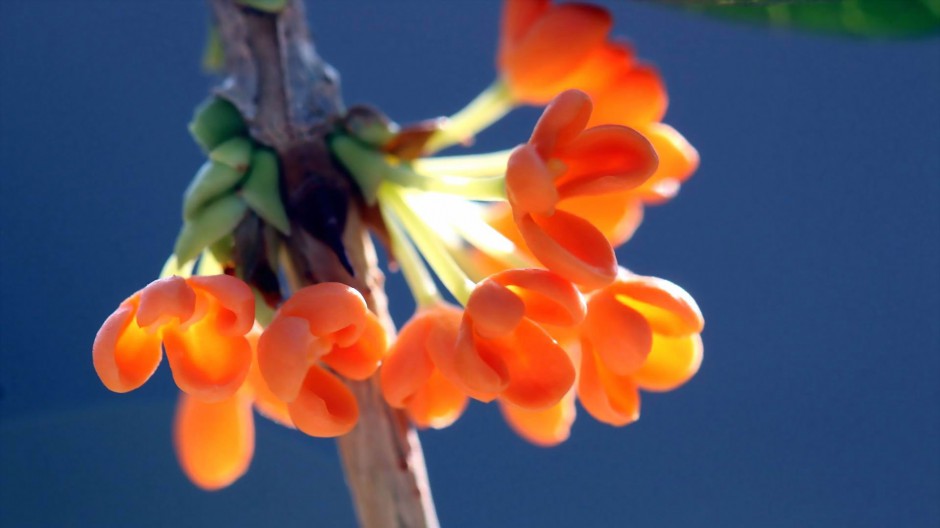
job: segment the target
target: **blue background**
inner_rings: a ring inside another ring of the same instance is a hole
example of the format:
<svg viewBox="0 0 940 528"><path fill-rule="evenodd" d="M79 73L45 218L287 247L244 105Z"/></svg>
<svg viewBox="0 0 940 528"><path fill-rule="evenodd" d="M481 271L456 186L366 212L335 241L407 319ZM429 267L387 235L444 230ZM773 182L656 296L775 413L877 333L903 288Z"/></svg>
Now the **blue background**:
<svg viewBox="0 0 940 528"><path fill-rule="evenodd" d="M642 420L621 430L601 425L582 413L567 444L549 450L528 445L508 431L496 408L477 404L452 428L422 435L440 517L446 527L519 526L936 526L940 521L940 160L940 45L937 40L875 42L778 32L727 24L632 2L610 2L618 27L665 75L672 101L666 120L684 133L703 155L702 168L669 205L650 209L640 233L620 251L621 261L635 271L671 279L695 295L707 318L702 372L680 391L645 397ZM196 526L217 525L351 526L354 522L332 441L310 439L259 419L256 457L248 475L229 489L208 495L190 485L175 466L169 432L175 389L165 366L143 389L121 397L104 390L91 367L90 347L98 326L123 298L156 277L178 230L181 192L203 159L184 129L193 109L214 83L198 69L207 16L202 2L0 1L0 196L2 240L0 386L0 525ZM498 2L310 1L309 14L321 54L341 72L346 103L372 102L401 123L455 111L492 80ZM505 148L525 139L538 112L527 108L479 138L480 150ZM399 322L412 308L399 276L392 278L390 292Z"/></svg>

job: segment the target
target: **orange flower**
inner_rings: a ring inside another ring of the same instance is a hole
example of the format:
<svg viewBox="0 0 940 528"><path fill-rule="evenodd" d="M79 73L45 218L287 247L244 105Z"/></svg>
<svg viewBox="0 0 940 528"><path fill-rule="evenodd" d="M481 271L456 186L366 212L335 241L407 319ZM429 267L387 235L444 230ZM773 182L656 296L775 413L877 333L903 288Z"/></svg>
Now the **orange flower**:
<svg viewBox="0 0 940 528"><path fill-rule="evenodd" d="M497 68L514 99L525 104L544 105L563 90L577 89L587 92L593 99L597 109L588 126L618 124L633 126L660 121L666 110L668 99L660 76L654 67L636 62L635 53L628 44L608 39L613 25L611 14L602 7L585 4L552 4L550 0L505 0L500 39L497 55Z"/></svg>
<svg viewBox="0 0 940 528"><path fill-rule="evenodd" d="M356 290L338 283L322 283L300 289L284 303L259 340L258 359L261 374L276 397L287 403L290 417L298 429L312 436L325 437L339 436L351 430L358 418L358 406L352 392L327 367L350 379L364 380L375 372L386 351L386 335L380 323L368 310L363 298Z"/></svg>
<svg viewBox="0 0 940 528"><path fill-rule="evenodd" d="M575 375L573 365L565 352L539 324L566 326L577 325L584 317L584 300L574 285L550 271L533 269L515 269L499 273L481 282L470 296L459 330L456 348L448 354L432 350L432 359L445 377L476 399L487 401L500 397L515 405L528 409L544 409L557 403L573 384Z"/></svg>
<svg viewBox="0 0 940 528"><path fill-rule="evenodd" d="M181 390L205 402L219 401L228 398L238 390L248 374L251 362L251 349L245 337L254 323L254 298L249 287L239 279L224 275L184 278L174 276L153 282L123 302L101 327L93 344L93 358L95 369L105 386L114 392L126 392L142 386L155 371L162 358L161 341L165 349L175 381Z"/></svg>
<svg viewBox="0 0 940 528"><path fill-rule="evenodd" d="M259 413L284 426L293 428L286 404L276 398L264 382L255 361L252 366L246 382L235 394L224 400L208 403L181 393L179 399L173 426L174 447L181 467L189 479L200 488L207 490L221 489L231 484L246 472L253 456L255 434L252 404ZM254 356L256 355L258 338L262 328L256 326L247 336Z"/></svg>
<svg viewBox="0 0 940 528"><path fill-rule="evenodd" d="M519 436L536 445L544 447L549 447L557 445L568 439L573 424L576 417L575 398L575 393L572 389L557 404L545 409L531 410L516 406L500 399L500 408L504 417L509 425Z"/></svg>
<svg viewBox="0 0 940 528"><path fill-rule="evenodd" d="M650 140L660 160L660 165L646 183L615 201L596 195L579 197L577 210L595 210L608 219L600 229L615 246L629 239L641 216L642 203L661 203L673 197L681 185L698 168L699 156L695 149L673 128L660 122L668 107L668 96L660 75L654 67L637 61L633 49L626 43L610 40L608 34L612 26L610 14L601 7L579 4L554 5L548 0L505 0L500 41L497 59L498 69L513 98L522 103L544 105L563 90L576 89L586 92L594 103L587 127L609 124L625 125L635 129Z"/></svg>
<svg viewBox="0 0 940 528"><path fill-rule="evenodd" d="M610 244L600 230L592 224L592 210L579 211L585 216L579 216L563 209L558 205L568 199L583 196L606 195L637 187L645 181L656 168L657 158L649 142L636 131L622 126L608 125L585 129L592 107L588 95L576 90L569 90L558 95L547 108L536 125L529 143L515 149L509 159L506 174L507 199L512 208L514 221L529 250L548 268L587 288L597 288L612 282L617 272L616 258Z"/></svg>
<svg viewBox="0 0 940 528"><path fill-rule="evenodd" d="M579 374L578 396L588 413L603 422L618 426L635 421L639 416L639 389L654 391L668 391L680 386L696 373L702 360L702 344L700 336L704 323L698 307L689 294L675 284L661 279L633 275L623 271L615 283L594 293L588 302L587 315L582 326L581 341L581 366Z"/></svg>
<svg viewBox="0 0 940 528"><path fill-rule="evenodd" d="M438 429L449 426L461 415L467 404L467 395L444 377L436 366L432 358L452 353L456 342L462 313L460 309L451 305L441 303L431 307L423 308L402 328L381 369L381 385L384 397L391 406L405 409L412 421L418 426L424 428L430 427Z"/></svg>
<svg viewBox="0 0 940 528"><path fill-rule="evenodd" d="M497 62L497 68L515 98L522 102L538 105L545 104L561 91L576 86L578 82L606 75L606 65L612 62L613 57L604 57L607 52L614 52L606 44L607 35L612 27L612 18L604 8L583 4L552 5L549 0L506 0L504 6Z"/></svg>
<svg viewBox="0 0 940 528"><path fill-rule="evenodd" d="M183 393L179 397L173 427L174 447L181 467L188 478L197 486L206 490L216 490L226 487L242 476L247 471L254 453L255 434L251 394L247 386L228 398L217 402L204 402Z"/></svg>

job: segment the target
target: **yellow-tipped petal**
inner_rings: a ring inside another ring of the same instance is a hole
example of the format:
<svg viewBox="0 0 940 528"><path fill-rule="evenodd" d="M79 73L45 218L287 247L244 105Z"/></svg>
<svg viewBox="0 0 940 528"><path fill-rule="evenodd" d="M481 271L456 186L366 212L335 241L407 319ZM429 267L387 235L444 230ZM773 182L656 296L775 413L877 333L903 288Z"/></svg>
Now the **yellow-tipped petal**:
<svg viewBox="0 0 940 528"><path fill-rule="evenodd" d="M556 404L546 409L538 410L528 410L500 400L500 408L506 421L517 434L529 442L542 447L550 447L560 444L569 438L571 429L576 416L574 392L570 391L564 398Z"/></svg>
<svg viewBox="0 0 940 528"><path fill-rule="evenodd" d="M179 388L188 394L206 402L220 401L231 396L241 387L248 375L252 359L252 353L246 337L240 336L226 336L219 333L211 318L207 318L183 330L174 327L168 328L164 336L164 346L174 379Z"/></svg>
<svg viewBox="0 0 940 528"><path fill-rule="evenodd" d="M675 338L660 335L656 335L653 340L652 351L647 360L632 376L641 389L651 391L669 391L681 386L695 375L700 367L703 356L703 347L701 339L697 333L693 335Z"/></svg>

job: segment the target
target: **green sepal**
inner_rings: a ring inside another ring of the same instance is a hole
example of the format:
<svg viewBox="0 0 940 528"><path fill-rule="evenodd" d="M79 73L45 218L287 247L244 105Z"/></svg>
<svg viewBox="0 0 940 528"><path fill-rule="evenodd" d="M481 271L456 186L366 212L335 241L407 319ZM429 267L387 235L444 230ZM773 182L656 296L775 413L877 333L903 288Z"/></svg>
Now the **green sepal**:
<svg viewBox="0 0 940 528"><path fill-rule="evenodd" d="M252 143L250 139L240 136L231 138L212 149L209 153L209 159L216 162L226 165L243 174L248 169L252 152Z"/></svg>
<svg viewBox="0 0 940 528"><path fill-rule="evenodd" d="M191 121L188 126L190 133L195 141L207 153L224 142L234 137L247 134L247 128L241 115L234 105L223 99L215 97L210 97L197 108Z"/></svg>
<svg viewBox="0 0 940 528"><path fill-rule="evenodd" d="M233 261L234 255L234 236L231 234L221 238L213 243L209 245L208 249L217 261L223 264L230 263Z"/></svg>
<svg viewBox="0 0 940 528"><path fill-rule="evenodd" d="M279 12L285 8L289 0L236 0L236 3L248 7L262 11L273 13Z"/></svg>
<svg viewBox="0 0 940 528"><path fill-rule="evenodd" d="M386 155L371 148L348 136L338 135L331 138L329 145L332 152L349 172L359 188L367 205L374 205L377 200L377 191L382 179L383 171L386 166L384 159Z"/></svg>
<svg viewBox="0 0 940 528"><path fill-rule="evenodd" d="M207 161L196 174L184 193L183 204L183 220L190 220L196 216L202 207L223 194L230 194L233 190L244 177L244 173L236 170L227 165L214 161Z"/></svg>
<svg viewBox="0 0 940 528"><path fill-rule="evenodd" d="M231 233L242 219L247 209L247 204L238 195L231 195L221 197L202 208L196 216L185 222L179 234L173 251L179 262L188 262L195 259L203 249Z"/></svg>
<svg viewBox="0 0 940 528"><path fill-rule="evenodd" d="M285 235L290 235L290 224L280 195L279 182L278 160L275 153L267 149L259 148L254 151L251 160L251 167L241 191L242 196L250 208L258 214L262 219Z"/></svg>
<svg viewBox="0 0 940 528"><path fill-rule="evenodd" d="M255 299L255 320L263 327L267 327L271 322L273 320L275 311L269 306L263 296L257 288L252 287L252 291Z"/></svg>

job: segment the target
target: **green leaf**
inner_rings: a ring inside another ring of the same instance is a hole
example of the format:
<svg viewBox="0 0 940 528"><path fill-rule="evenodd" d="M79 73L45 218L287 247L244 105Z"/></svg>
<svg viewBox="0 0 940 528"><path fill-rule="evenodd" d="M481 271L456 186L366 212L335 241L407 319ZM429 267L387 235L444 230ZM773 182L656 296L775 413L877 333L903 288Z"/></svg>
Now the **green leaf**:
<svg viewBox="0 0 940 528"><path fill-rule="evenodd" d="M246 203L238 195L229 195L222 197L207 205L191 220L185 221L175 245L174 250L178 262L189 262L195 259L204 249L232 232L242 219L247 209Z"/></svg>
<svg viewBox="0 0 940 528"><path fill-rule="evenodd" d="M252 155L251 165L246 181L241 190L242 196L250 208L269 224L273 226L285 235L290 235L290 224L281 198L279 184L278 161L275 153L267 149L259 148Z"/></svg>
<svg viewBox="0 0 940 528"><path fill-rule="evenodd" d="M221 72L224 66L225 57L221 39L217 26L214 24L210 24L208 29L207 38L202 58L202 66L205 71L212 73L216 73Z"/></svg>
<svg viewBox="0 0 940 528"><path fill-rule="evenodd" d="M696 7L733 6L740 6L744 5L755 6L766 6L787 3L801 2L838 1L836 0L657 0L661 3L673 5L680 5L691 8Z"/></svg>
<svg viewBox="0 0 940 528"><path fill-rule="evenodd" d="M210 97L195 110L193 118L189 124L188 128L193 138L200 146L207 153L231 138L247 134L247 129L240 113L232 104L222 98Z"/></svg>
<svg viewBox="0 0 940 528"><path fill-rule="evenodd" d="M678 4L688 9L726 18L757 23L773 27L790 28L859 37L907 37L925 35L940 31L940 0L803 0L781 1L755 0L685 0L678 2L659 0L665 4L673 5Z"/></svg>
<svg viewBox="0 0 940 528"><path fill-rule="evenodd" d="M284 9L288 2L288 0L236 0L236 3L248 7L267 12L276 13Z"/></svg>

